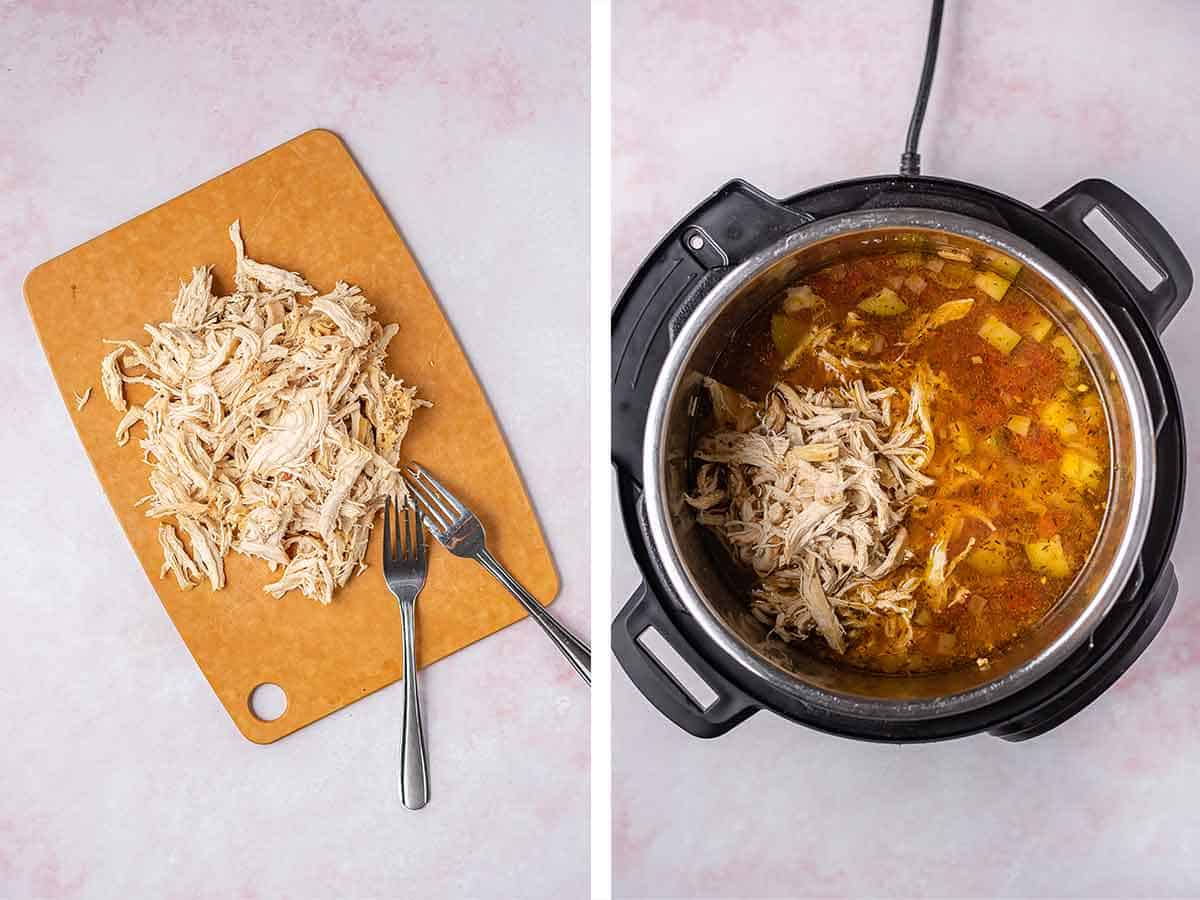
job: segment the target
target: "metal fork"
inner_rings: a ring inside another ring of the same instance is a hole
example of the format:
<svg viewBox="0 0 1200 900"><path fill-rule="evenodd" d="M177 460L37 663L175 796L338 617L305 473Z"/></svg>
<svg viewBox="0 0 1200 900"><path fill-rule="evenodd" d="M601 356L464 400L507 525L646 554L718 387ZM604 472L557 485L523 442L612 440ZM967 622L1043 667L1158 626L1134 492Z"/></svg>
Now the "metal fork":
<svg viewBox="0 0 1200 900"><path fill-rule="evenodd" d="M403 474L413 497L424 513L431 533L447 549L457 556L475 559L507 589L555 644L585 681L590 685L590 647L566 629L527 591L522 587L487 549L485 531L477 516L463 505L455 496L420 466L414 463L407 466Z"/></svg>
<svg viewBox="0 0 1200 900"><path fill-rule="evenodd" d="M400 762L399 791L403 806L413 810L423 808L428 802L430 790L427 758L418 691L415 637L415 602L424 585L427 571L427 549L423 529L423 518L420 508L407 499L402 512L390 497L385 500L383 570L387 585L398 600L402 619L403 651L403 681L406 688Z"/></svg>

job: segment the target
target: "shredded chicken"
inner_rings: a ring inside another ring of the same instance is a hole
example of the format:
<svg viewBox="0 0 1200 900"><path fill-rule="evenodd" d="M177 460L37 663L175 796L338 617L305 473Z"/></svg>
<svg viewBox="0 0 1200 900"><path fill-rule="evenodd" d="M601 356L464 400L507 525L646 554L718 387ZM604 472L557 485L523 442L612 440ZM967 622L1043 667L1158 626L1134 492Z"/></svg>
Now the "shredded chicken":
<svg viewBox="0 0 1200 900"><path fill-rule="evenodd" d="M124 411L126 407L126 401L123 388L122 375L118 367L117 361L125 351L121 348L117 348L104 357L101 363L101 387L106 397L117 411Z"/></svg>
<svg viewBox="0 0 1200 900"><path fill-rule="evenodd" d="M169 322L144 326L150 342L116 341L101 363L101 388L115 409L125 413L115 431L116 443L124 446L137 423L146 429L139 443L151 468L146 515L163 520L157 534L163 553L162 577L171 572L182 589L206 580L215 591L225 585L224 559L230 551L265 560L272 571L283 568L278 579L264 588L277 598L294 589L325 604L361 569L372 525L387 496L405 494L398 468L400 446L416 408L430 404L416 398L416 389L383 371L386 348L399 326L380 326L359 289L341 282L323 296L299 275L247 258L238 221L229 230L236 254L235 291L226 297L213 294L211 267L198 267L179 289ZM124 395L126 383L148 386L153 396L131 406Z"/></svg>
<svg viewBox="0 0 1200 900"><path fill-rule="evenodd" d="M819 391L777 383L757 409L756 424L749 426L743 416L730 414L752 402L711 379L706 380L719 430L700 439L695 455L701 462L694 492L686 498L701 523L716 531L735 555L758 576L750 611L785 641L817 633L837 652L845 651L847 630L864 626L871 618L885 615L888 632L902 642L909 640L919 578L888 579L910 557L903 523L913 500L934 482L921 471L932 455L934 439L927 411L927 392L919 375L911 382L904 418L893 417L892 405L901 393L891 386L869 391L861 380Z"/></svg>
<svg viewBox="0 0 1200 900"><path fill-rule="evenodd" d="M963 298L958 300L948 301L938 306L932 313L918 315L912 323L905 329L905 351L924 338L935 329L963 318L970 314L976 301L972 298Z"/></svg>

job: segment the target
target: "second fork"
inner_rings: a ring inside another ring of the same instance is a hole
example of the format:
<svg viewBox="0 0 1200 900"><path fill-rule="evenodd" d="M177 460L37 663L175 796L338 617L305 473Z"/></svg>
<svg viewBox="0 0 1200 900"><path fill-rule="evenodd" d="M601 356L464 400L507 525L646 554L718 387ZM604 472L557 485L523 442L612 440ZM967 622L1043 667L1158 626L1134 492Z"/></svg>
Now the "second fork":
<svg viewBox="0 0 1200 900"><path fill-rule="evenodd" d="M485 531L478 517L427 471L416 463L410 463L403 472L411 496L428 519L431 534L455 556L475 559L507 589L558 648L586 683L590 685L590 647L562 626L504 567L487 549Z"/></svg>
<svg viewBox="0 0 1200 900"><path fill-rule="evenodd" d="M409 498L401 509L390 497L385 499L384 520L384 575L389 588L397 598L401 612L403 648L403 680L405 687L405 700L400 762L399 791L402 802L409 809L420 809L427 804L430 792L427 756L418 692L415 629L415 604L425 581L427 569L427 547L424 535L422 512Z"/></svg>

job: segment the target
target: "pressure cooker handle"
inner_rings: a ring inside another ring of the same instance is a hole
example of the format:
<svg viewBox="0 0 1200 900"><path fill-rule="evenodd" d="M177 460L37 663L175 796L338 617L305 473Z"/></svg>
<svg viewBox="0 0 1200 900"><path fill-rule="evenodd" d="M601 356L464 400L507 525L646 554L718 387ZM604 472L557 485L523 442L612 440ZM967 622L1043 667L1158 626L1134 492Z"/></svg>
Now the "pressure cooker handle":
<svg viewBox="0 0 1200 900"><path fill-rule="evenodd" d="M1137 201L1112 183L1099 179L1088 179L1070 188L1045 206L1046 211L1085 245L1127 290L1158 333L1162 332L1189 296L1192 285L1192 272L1181 250L1162 225ZM1098 208L1161 276L1161 281L1151 289L1147 287L1113 252L1083 219Z"/></svg>
<svg viewBox="0 0 1200 900"><path fill-rule="evenodd" d="M809 214L787 208L743 180L733 179L692 210L653 250L621 294L612 316L612 451L614 463L628 476L638 481L646 415L656 378L676 334L695 306L694 298L699 298L732 267L765 246L813 219Z"/></svg>
<svg viewBox="0 0 1200 900"><path fill-rule="evenodd" d="M657 597L643 584L619 613L612 626L612 649L623 669L645 697L664 715L677 725L693 735L704 738L719 737L759 710L759 705L712 668L685 639L663 609ZM649 651L639 638L652 627L711 688L717 698L704 709Z"/></svg>
<svg viewBox="0 0 1200 900"><path fill-rule="evenodd" d="M1085 661L1068 685L1048 698L989 731L993 735L1012 742L1028 740L1055 728L1085 708L1113 685L1141 655L1160 631L1174 604L1178 590L1178 582L1172 565L1168 562L1151 589L1137 599L1140 610L1123 628L1112 643L1098 653L1082 649L1076 653Z"/></svg>

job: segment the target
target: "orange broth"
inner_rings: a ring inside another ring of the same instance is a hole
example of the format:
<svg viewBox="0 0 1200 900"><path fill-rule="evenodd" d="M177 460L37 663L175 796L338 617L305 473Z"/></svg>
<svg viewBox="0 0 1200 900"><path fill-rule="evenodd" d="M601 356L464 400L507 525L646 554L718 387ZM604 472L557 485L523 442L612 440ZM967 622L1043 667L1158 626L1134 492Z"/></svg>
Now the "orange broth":
<svg viewBox="0 0 1200 900"><path fill-rule="evenodd" d="M862 257L813 272L802 280L822 302L810 309L785 308L783 297L745 327L719 361L712 376L758 401L777 380L815 389L838 383L838 377L809 352L787 371L781 368L795 337L831 325L835 341L856 346L855 358L874 363L892 363L901 357L928 366L936 379L929 410L936 440L935 452L923 471L936 482L911 509L906 525L912 558L895 573L919 575L940 530L950 528L950 558L976 543L953 572L957 583L968 590L965 600L936 609L918 590L911 641L900 651L879 626L852 631L842 661L872 671L910 673L940 671L963 665L987 666L987 658L1031 629L1061 597L1083 565L1097 537L1105 507L1109 477L1108 424L1094 378L1076 346L1035 297L971 262L909 251ZM976 301L966 317L941 325L905 350L918 318L947 302L970 297ZM885 288L891 289L907 309L896 314L870 315L859 305ZM907 377L884 367L861 372L868 387L907 386ZM833 655L818 637L806 642L820 653ZM980 333L999 334L999 347ZM1005 327L984 324L993 319Z"/></svg>

